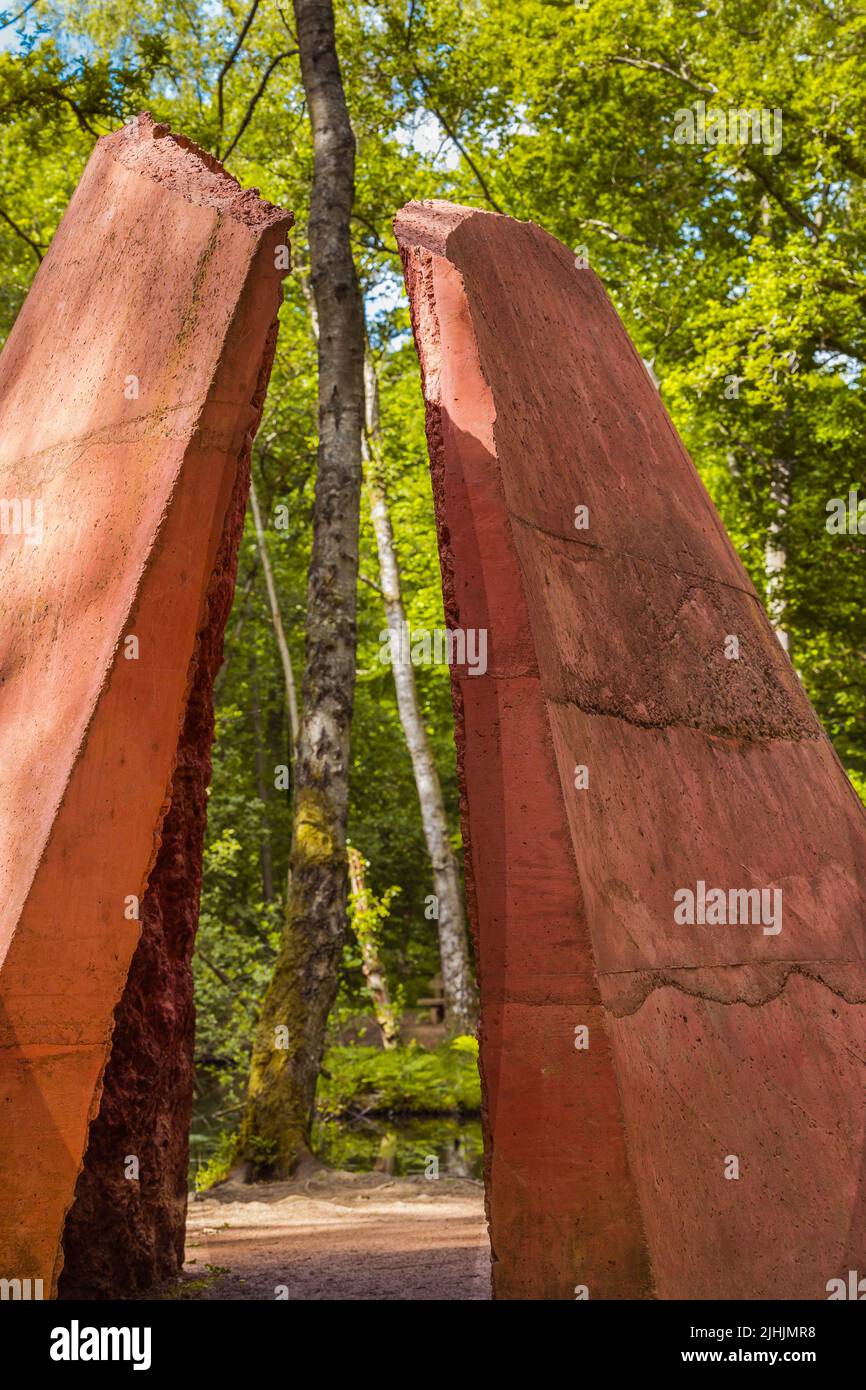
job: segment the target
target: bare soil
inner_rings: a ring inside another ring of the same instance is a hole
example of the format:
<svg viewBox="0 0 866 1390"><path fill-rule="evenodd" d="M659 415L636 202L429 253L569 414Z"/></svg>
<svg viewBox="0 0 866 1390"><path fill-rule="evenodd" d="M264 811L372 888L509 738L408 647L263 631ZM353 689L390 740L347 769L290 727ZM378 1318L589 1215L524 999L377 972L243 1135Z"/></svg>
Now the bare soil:
<svg viewBox="0 0 866 1390"><path fill-rule="evenodd" d="M230 1181L190 1201L187 1231L185 1278L178 1296L216 1300L461 1300L490 1299L490 1252L483 1207L483 1184L467 1179L322 1172L292 1182L246 1185Z"/></svg>

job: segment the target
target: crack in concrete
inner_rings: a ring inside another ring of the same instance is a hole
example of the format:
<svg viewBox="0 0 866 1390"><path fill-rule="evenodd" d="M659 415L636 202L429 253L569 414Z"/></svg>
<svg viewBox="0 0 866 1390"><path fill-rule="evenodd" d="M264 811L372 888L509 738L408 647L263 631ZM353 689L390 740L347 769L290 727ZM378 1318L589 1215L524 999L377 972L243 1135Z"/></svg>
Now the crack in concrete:
<svg viewBox="0 0 866 1390"><path fill-rule="evenodd" d="M568 545L575 544L614 558L625 557L637 563L647 564L684 580L693 580L703 583L716 585L730 589L750 599L764 612L756 592L707 572L683 570L673 565L669 565L649 555L640 555L623 548L617 549L570 535L560 533L531 520L507 508L510 519L529 529Z"/></svg>
<svg viewBox="0 0 866 1390"><path fill-rule="evenodd" d="M821 972L807 969L804 962L789 964L777 989L765 992L758 998L751 998L746 995L725 996L705 989L688 987L666 971L645 972L650 976L640 999L634 1007L620 1010L602 998L602 1006L607 1013L616 1018L632 1017L640 1011L651 995L664 988L671 988L689 996L728 1007L738 1004L751 1008L759 1008L773 1002L781 996L794 976L799 975L821 985L833 996L852 1006L866 1005L866 991L850 994L843 989L830 985ZM736 966L714 966L682 967L682 969L703 969L708 970L753 968L745 964ZM830 966L838 964L858 964L866 969L866 962L829 962ZM641 975L642 971L607 972L633 975ZM767 970L767 963L761 963L754 968ZM600 984L606 978L604 973L599 975Z"/></svg>

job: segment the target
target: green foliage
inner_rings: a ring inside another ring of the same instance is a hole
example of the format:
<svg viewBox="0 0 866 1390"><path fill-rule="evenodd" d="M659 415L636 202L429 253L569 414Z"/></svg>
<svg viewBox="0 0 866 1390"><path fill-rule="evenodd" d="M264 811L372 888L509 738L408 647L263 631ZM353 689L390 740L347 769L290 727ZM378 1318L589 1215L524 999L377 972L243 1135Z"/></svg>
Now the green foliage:
<svg viewBox="0 0 866 1390"><path fill-rule="evenodd" d="M438 1176L461 1176L480 1177L483 1166L483 1140L480 1120L462 1116L440 1115L435 1117L372 1121L368 1119L352 1124L339 1120L322 1121L314 1127L313 1143L316 1156L331 1167L343 1171L385 1171L390 1173L432 1176L430 1160L434 1156L439 1162Z"/></svg>
<svg viewBox="0 0 866 1390"><path fill-rule="evenodd" d="M362 946L367 943L378 947L383 924L389 919L391 902L401 890L399 885L393 885L378 896L368 889L363 894L351 893L349 903L349 917L355 935Z"/></svg>
<svg viewBox="0 0 866 1390"><path fill-rule="evenodd" d="M327 1051L319 1087L317 1104L320 1116L325 1119L359 1113L389 1113L474 1112L480 1108L480 1084L477 1063L477 1049L473 1049L474 1039L459 1039L428 1051L414 1042L389 1052L369 1047L332 1047Z"/></svg>
<svg viewBox="0 0 866 1390"><path fill-rule="evenodd" d="M374 1124L365 1128L346 1128L346 1119L371 1116L415 1116L410 1127L400 1126L398 1171L422 1171L425 1157L445 1145L459 1145L470 1169L477 1169L481 1148L481 1133L467 1135L462 1121L442 1117L472 1116L481 1109L477 1039L463 1035L430 1051L414 1043L387 1052L373 1046L331 1046L326 1052L317 1098L317 1121L314 1132L314 1149L337 1168L373 1167L389 1147L385 1140L390 1131ZM205 1191L226 1178L234 1162L236 1133L223 1129L207 1141L207 1157L197 1159L192 1180L197 1191ZM263 1151L261 1159L264 1166L272 1155ZM424 1116L440 1117L425 1124Z"/></svg>
<svg viewBox="0 0 866 1390"><path fill-rule="evenodd" d="M210 1292L227 1275L232 1273L230 1268L207 1263L204 1267L205 1273L194 1279L183 1278L162 1291L150 1295L155 1301L191 1301L199 1299ZM194 1266L198 1261L192 1259L187 1262Z"/></svg>
<svg viewBox="0 0 866 1390"><path fill-rule="evenodd" d="M234 1156L236 1137L234 1133L224 1132L219 1135L212 1153L196 1170L194 1176L194 1186L196 1191L203 1192L215 1185L226 1180L231 1169Z"/></svg>
<svg viewBox="0 0 866 1390"><path fill-rule="evenodd" d="M371 1002L383 1039L389 1044L398 1037L405 989L399 984L394 991L380 991L380 997L376 997L370 985L370 970L377 971L381 969L383 929L389 917L391 903L401 890L399 885L393 885L378 896L366 885L359 891L350 891L348 911L350 926L360 948L360 953L353 952L348 941L343 951L345 968L361 968L365 977L365 993ZM358 856L364 875L370 864ZM353 882L350 874L350 889ZM364 972L365 960L368 968Z"/></svg>

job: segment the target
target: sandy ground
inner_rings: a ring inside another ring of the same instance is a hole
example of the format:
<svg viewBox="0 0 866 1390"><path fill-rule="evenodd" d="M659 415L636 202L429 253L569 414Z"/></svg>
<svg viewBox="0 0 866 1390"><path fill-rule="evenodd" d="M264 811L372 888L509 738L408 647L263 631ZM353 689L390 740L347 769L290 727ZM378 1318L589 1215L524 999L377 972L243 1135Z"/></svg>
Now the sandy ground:
<svg viewBox="0 0 866 1390"><path fill-rule="evenodd" d="M489 1300L489 1243L483 1214L483 1184L466 1179L406 1177L324 1171L298 1182L251 1185L228 1183L190 1201L187 1231L185 1282L180 1296L216 1300L343 1300Z"/></svg>

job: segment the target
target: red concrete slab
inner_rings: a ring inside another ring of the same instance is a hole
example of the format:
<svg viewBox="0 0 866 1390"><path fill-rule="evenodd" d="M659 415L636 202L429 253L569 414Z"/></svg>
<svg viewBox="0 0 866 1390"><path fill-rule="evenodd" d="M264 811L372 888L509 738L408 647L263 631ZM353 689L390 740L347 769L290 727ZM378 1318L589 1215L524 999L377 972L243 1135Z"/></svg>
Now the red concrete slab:
<svg viewBox="0 0 866 1390"><path fill-rule="evenodd" d="M47 1292L55 1286L62 1262L60 1238L98 1098L118 1002L141 931L140 906L158 852L211 579L239 466L257 421L262 363L281 295L275 247L285 243L289 215L246 193L207 156L145 117L99 141L0 358L0 494L40 511L43 531L8 535L0 541L0 934L0 1272L7 1278L42 1278Z"/></svg>
<svg viewBox="0 0 866 1390"><path fill-rule="evenodd" d="M661 403L598 279L548 234L529 224L452 205L415 203L396 218L427 402L427 427L448 625L488 627L488 671L453 678L469 898L480 961L488 1203L497 1297L612 1298L826 1298L828 1282L866 1264L862 1169L866 1098L862 1074L866 1028L866 818Z"/></svg>
<svg viewBox="0 0 866 1390"><path fill-rule="evenodd" d="M571 1297L594 1276L597 1296L643 1297L650 1289L647 1260L610 1050L600 1028L600 998L565 809L558 791L555 756L537 667L530 618L494 454L492 402L479 369L461 277L444 261L406 252L406 267L428 404L428 434L448 625L489 628L493 639L485 676L455 675L452 683L462 790L467 896L482 989L481 1048L487 1201L492 1240L494 1291L504 1298ZM578 1051L575 1027L590 1028L590 1050ZM577 1191L588 1195L584 1206L574 1203Z"/></svg>

